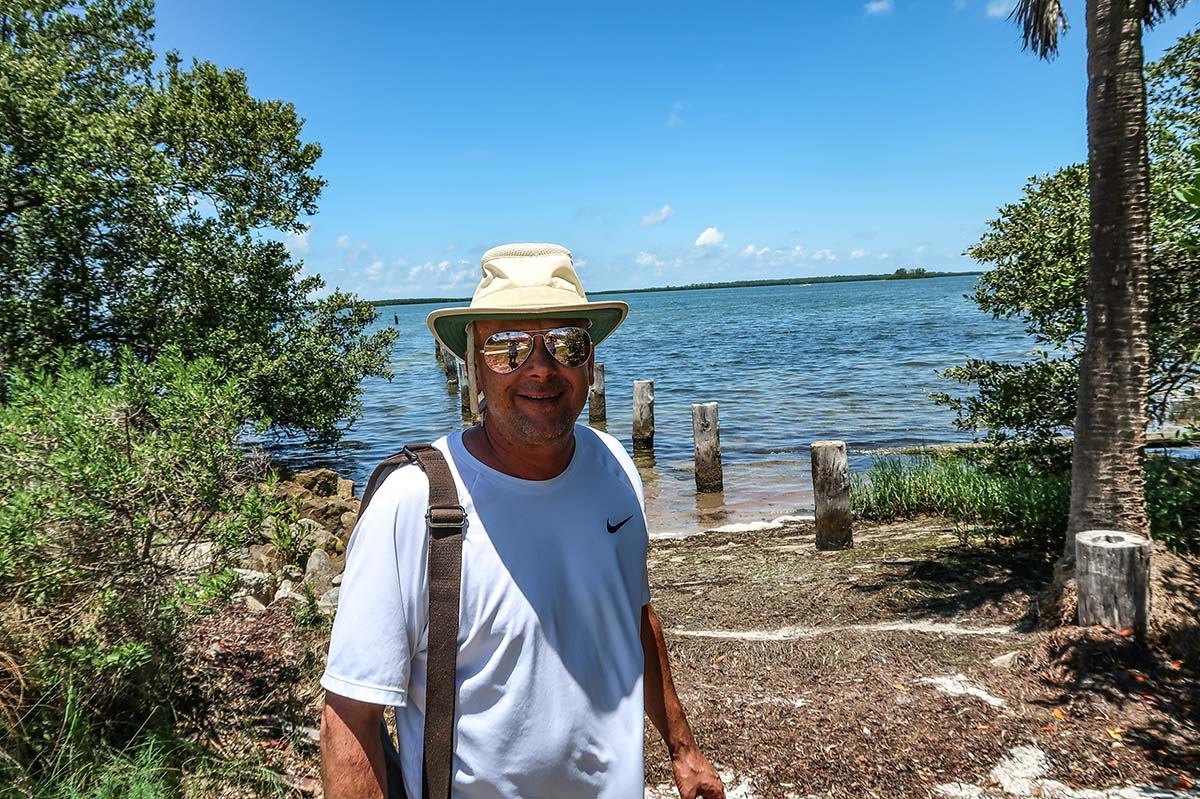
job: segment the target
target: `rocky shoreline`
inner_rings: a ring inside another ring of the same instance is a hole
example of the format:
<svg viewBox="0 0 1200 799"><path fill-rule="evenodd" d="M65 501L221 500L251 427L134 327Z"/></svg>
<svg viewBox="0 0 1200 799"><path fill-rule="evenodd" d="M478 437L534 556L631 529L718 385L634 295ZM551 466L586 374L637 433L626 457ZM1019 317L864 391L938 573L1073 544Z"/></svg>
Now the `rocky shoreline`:
<svg viewBox="0 0 1200 799"><path fill-rule="evenodd" d="M237 554L235 598L253 612L264 612L269 606L314 601L321 611L331 615L336 611L345 559L346 547L358 516L360 501L355 495L355 483L327 468L291 474L274 489L275 498L286 502L295 518L285 523L268 517L256 542Z"/></svg>

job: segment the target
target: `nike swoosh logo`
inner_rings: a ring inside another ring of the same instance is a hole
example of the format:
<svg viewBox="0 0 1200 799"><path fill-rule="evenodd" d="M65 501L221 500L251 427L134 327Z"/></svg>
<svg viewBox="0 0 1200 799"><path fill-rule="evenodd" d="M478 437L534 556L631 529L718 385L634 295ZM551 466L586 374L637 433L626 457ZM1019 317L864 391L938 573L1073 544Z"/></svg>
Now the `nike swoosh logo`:
<svg viewBox="0 0 1200 799"><path fill-rule="evenodd" d="M623 520L615 525L611 523L606 521L607 530L610 534L614 534L632 518L632 514Z"/></svg>

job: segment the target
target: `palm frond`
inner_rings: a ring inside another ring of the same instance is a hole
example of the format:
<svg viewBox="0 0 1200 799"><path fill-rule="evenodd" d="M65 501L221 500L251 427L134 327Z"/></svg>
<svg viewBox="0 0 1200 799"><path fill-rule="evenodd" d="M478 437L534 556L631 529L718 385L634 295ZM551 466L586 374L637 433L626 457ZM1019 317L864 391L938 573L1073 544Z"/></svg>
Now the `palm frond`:
<svg viewBox="0 0 1200 799"><path fill-rule="evenodd" d="M1165 18L1174 14L1187 4L1188 0L1147 0L1143 20L1146 27L1152 27Z"/></svg>
<svg viewBox="0 0 1200 799"><path fill-rule="evenodd" d="M1040 58L1049 60L1057 55L1059 34L1067 31L1068 23L1060 0L1019 0L1008 18L1014 21L1021 27L1024 50L1031 50ZM1159 3L1170 3L1179 4L1187 0L1158 0Z"/></svg>

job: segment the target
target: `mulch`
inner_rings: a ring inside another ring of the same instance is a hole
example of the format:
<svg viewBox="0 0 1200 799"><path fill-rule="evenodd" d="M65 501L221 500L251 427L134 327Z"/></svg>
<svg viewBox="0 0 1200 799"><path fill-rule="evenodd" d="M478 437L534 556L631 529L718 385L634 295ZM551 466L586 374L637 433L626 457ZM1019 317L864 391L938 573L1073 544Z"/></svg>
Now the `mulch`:
<svg viewBox="0 0 1200 799"><path fill-rule="evenodd" d="M1076 789L1138 784L1183 790L1200 781L1200 659L1195 648L1196 593L1188 595L1200 570L1195 560L1163 558L1171 583L1155 582L1155 600L1176 615L1160 621L1150 645L1102 628L1040 629L1037 598L1052 578L1052 562L998 541L976 540L938 520L858 528L853 550L817 553L810 524L763 532L709 535L651 543L650 572L654 602L665 629L676 683L699 744L742 797L923 797L954 781L996 791L991 769L1014 747L1035 745L1048 755L1052 778ZM274 607L257 616L232 607L199 625L190 649L198 682L207 686L208 713L195 734L219 750L255 757L297 796L319 793L318 750L314 738L321 698L318 682L328 628L303 624L292 609ZM647 722L646 783L659 786L672 780L665 748ZM976 696L948 694L927 679L960 678L1003 705ZM775 634L776 641L684 635L703 632ZM880 624L935 621L942 632L879 628ZM956 634L953 629L999 628L1006 632L984 635Z"/></svg>

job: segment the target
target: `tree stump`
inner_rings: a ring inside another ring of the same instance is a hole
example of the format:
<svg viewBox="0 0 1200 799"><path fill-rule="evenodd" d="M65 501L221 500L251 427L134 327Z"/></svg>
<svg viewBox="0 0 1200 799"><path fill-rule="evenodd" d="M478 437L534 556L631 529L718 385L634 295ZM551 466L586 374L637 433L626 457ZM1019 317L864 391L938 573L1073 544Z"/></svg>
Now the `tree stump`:
<svg viewBox="0 0 1200 799"><path fill-rule="evenodd" d="M811 444L811 466L815 500L816 549L821 550L838 550L853 546L852 533L852 515L849 486L850 485L846 444L841 441L816 441Z"/></svg>
<svg viewBox="0 0 1200 799"><path fill-rule="evenodd" d="M1081 626L1103 625L1119 631L1132 628L1140 638L1146 633L1150 612L1150 591L1149 587L1151 543L1145 536L1117 531L1092 530L1078 533L1075 537L1076 575L1078 591L1078 621Z"/></svg>
<svg viewBox="0 0 1200 799"><path fill-rule="evenodd" d="M604 364L597 361L594 365L594 378L589 390L588 400L589 412L589 422L598 423L606 422L606 404L604 380Z"/></svg>
<svg viewBox="0 0 1200 799"><path fill-rule="evenodd" d="M634 450L653 449L654 429L654 389L652 380L634 380L634 387L633 432L632 436Z"/></svg>
<svg viewBox="0 0 1200 799"><path fill-rule="evenodd" d="M702 493L715 493L723 490L723 473L720 450L718 402L691 404L694 439L695 480L698 491Z"/></svg>

